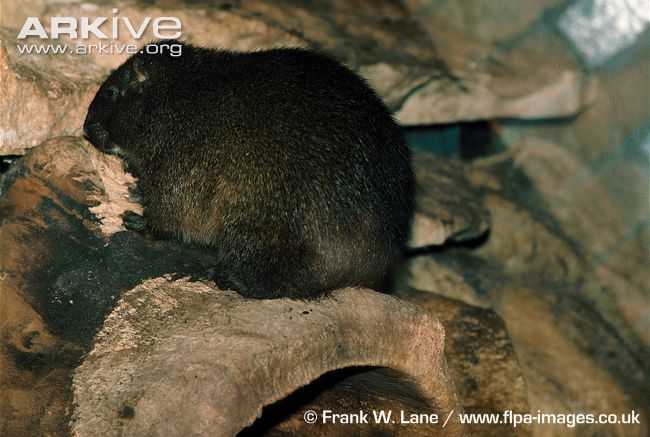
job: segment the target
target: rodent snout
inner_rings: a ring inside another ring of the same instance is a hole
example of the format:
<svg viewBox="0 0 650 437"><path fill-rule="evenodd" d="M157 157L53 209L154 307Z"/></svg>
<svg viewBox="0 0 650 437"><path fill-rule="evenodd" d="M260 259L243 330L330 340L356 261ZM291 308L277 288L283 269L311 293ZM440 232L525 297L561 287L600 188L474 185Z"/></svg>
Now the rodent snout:
<svg viewBox="0 0 650 437"><path fill-rule="evenodd" d="M88 128L87 125L88 124L84 124L82 129L83 137L89 141L90 141Z"/></svg>
<svg viewBox="0 0 650 437"><path fill-rule="evenodd" d="M83 126L83 130L82 130L84 138L90 141L89 126L91 124L93 124L93 113L92 109L89 108L84 121Z"/></svg>
<svg viewBox="0 0 650 437"><path fill-rule="evenodd" d="M108 137L108 133L99 122L93 122L89 116L83 126L83 135L85 139L86 139L95 146L101 149L105 149L109 139Z"/></svg>

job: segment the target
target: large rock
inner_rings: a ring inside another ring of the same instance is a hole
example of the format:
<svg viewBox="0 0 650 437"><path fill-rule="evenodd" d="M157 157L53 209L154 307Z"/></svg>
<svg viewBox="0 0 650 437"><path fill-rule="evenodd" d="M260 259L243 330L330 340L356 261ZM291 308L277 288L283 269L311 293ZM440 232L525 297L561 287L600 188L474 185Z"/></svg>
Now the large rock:
<svg viewBox="0 0 650 437"><path fill-rule="evenodd" d="M145 242L135 235L116 231L116 221L123 209L137 209L138 205L127 201L129 179L122 170L119 159L99 153L78 137L53 139L22 158L3 176L0 186L0 318L0 429L3 435L30 435L44 433L64 436L71 397L71 371L83 352L92 344L93 336L117 301L121 292L131 289L145 279L170 272L198 277L209 269L209 256L197 250L185 249L170 242Z"/></svg>
<svg viewBox="0 0 650 437"><path fill-rule="evenodd" d="M557 0L521 0L514 2L507 0L467 0L460 2L452 0L406 0L405 4L425 27L429 20L443 21L475 39L490 43L505 42L525 32L540 19L545 10L561 2Z"/></svg>
<svg viewBox="0 0 650 437"><path fill-rule="evenodd" d="M252 424L262 413L262 407L276 402L328 372L353 366L379 366L395 369L411 377L422 394L431 401L431 411L442 417L460 408L443 354L444 335L439 322L414 305L372 291L356 289L338 290L329 297L318 301L268 300L248 300L232 292L223 292L206 283L168 280L162 278L149 281L123 295L121 302L106 320L93 349L76 370L74 379L75 407L72 426L74 435L182 435L190 431L193 435L232 435ZM448 423L444 431L440 425L427 427L431 434L460 435L463 431L458 423ZM398 427L396 435L411 435Z"/></svg>
<svg viewBox="0 0 650 437"><path fill-rule="evenodd" d="M460 400L466 413L482 413L501 414L509 409L518 415L530 412L527 400L527 390L518 358L510 339L504 322L495 311L466 304L458 300L446 298L436 294L412 289L407 289L400 292L401 296L424 307L440 319L446 331L445 353ZM523 425L516 428L507 423L495 424L470 423L468 427L470 435L491 436L530 436L531 427Z"/></svg>
<svg viewBox="0 0 650 437"><path fill-rule="evenodd" d="M433 245L441 245L447 242L459 242L471 240L481 236L489 229L490 217L488 210L484 208L482 196L477 190L473 189L465 178L465 169L460 161L436 157L423 152L415 152L414 164L417 184L416 211L410 244L411 248L421 248Z"/></svg>
<svg viewBox="0 0 650 437"><path fill-rule="evenodd" d="M113 9L118 8L118 17L129 17L132 23L141 23L145 17L172 16L181 19L184 39L190 42L227 49L249 50L279 46L303 46L328 50L357 70L370 81L403 124L425 124L504 117L525 118L559 117L575 114L582 106L582 76L572 66L547 64L542 58L514 50L506 59L496 60L486 47L440 24L432 24L435 34L433 39L415 22L406 9L390 1L373 2L366 0L353 6L342 0L305 6L300 3L247 1L222 7L203 5L163 6L132 2L120 2L106 5L73 1L51 3L37 2L28 9L10 8L12 16L3 20L0 66L3 70L2 99L4 105L0 154L19 154L52 136L79 133L86 107L103 77L125 59L126 54L98 54L96 49L90 55L20 54L16 44L42 44L42 40L31 37L20 41L15 40L26 14L40 16L46 23L50 16L93 17L114 17ZM117 39L109 40L111 44L141 44L153 37L148 32L139 40L133 40L123 28ZM91 35L83 44L109 44ZM76 44L61 37L58 42L73 48Z"/></svg>
<svg viewBox="0 0 650 437"><path fill-rule="evenodd" d="M556 159L530 160L527 166L520 166L519 153L508 152L474 162L468 168L470 185L484 194L485 206L490 210L492 221L489 237L479 246L453 247L411 260L411 286L495 310L505 321L525 378L529 405L532 412L589 412L598 413L635 411L641 414L641 425L582 425L570 430L556 425L532 426L533 435L642 435L647 432L648 392L648 350L629 318L630 304L636 302L647 312L647 306L640 294L642 288L630 288L623 277L609 274L606 270L593 271L593 259L584 251L584 242L576 238L575 230L556 218L545 199L540 180L529 178L526 168L558 172L544 182L550 184L564 173L561 153L555 154ZM541 153L539 145L529 153ZM638 263L636 269L647 268Z"/></svg>
<svg viewBox="0 0 650 437"><path fill-rule="evenodd" d="M516 164L538 190L540 203L544 204L567 236L583 251L588 262L590 296L599 301L602 293L615 296L614 302L602 302L598 307L606 314L616 311L624 315L626 327L606 317L624 332L632 328L648 347L650 343L649 297L647 268L649 264L648 241L650 215L647 206L650 195L648 181L650 177L647 148L650 111L648 104L650 61L649 38L640 38L637 44L615 62L596 71L588 94L589 105L575 119L553 122L526 123L504 122L499 128L504 141L512 151ZM536 43L541 39L535 38L531 43Z"/></svg>
<svg viewBox="0 0 650 437"><path fill-rule="evenodd" d="M70 135L80 132L88 105L105 74L104 70L87 57L79 56L72 62L60 55L46 54L27 56L18 54L10 30L0 28L0 68L2 80L0 80L0 99L2 103L0 114L0 155L9 155L24 154L28 149L37 145L49 138L64 135Z"/></svg>
<svg viewBox="0 0 650 437"><path fill-rule="evenodd" d="M523 50L515 46L495 47L472 39L443 20L432 18L425 26L426 31L436 44L436 52L456 79L451 83L444 80L432 80L425 83L401 106L395 115L411 124L428 124L432 114L447 114L444 118L437 119L433 122L448 122L487 119L536 119L568 117L577 113L583 106L583 90L589 81L579 72L580 66L567 59L565 55L536 50Z"/></svg>

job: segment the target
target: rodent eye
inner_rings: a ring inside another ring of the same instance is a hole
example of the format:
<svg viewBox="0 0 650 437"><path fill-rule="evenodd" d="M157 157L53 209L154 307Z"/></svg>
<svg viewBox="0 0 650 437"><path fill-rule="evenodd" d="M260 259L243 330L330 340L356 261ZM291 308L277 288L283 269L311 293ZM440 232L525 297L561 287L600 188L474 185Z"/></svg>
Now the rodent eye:
<svg viewBox="0 0 650 437"><path fill-rule="evenodd" d="M119 91L116 87L112 86L110 86L106 88L103 93L105 97L110 98L108 99L114 100L117 96L119 92Z"/></svg>

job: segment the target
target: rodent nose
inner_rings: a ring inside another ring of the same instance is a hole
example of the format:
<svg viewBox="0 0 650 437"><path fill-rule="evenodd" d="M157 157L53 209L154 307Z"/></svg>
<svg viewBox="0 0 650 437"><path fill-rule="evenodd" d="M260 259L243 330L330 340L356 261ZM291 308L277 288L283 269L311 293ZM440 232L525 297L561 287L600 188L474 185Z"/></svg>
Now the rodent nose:
<svg viewBox="0 0 650 437"><path fill-rule="evenodd" d="M93 113L91 109L89 109L83 124L83 130L82 128L83 136L87 139L89 139L89 131L88 126L92 124L93 122Z"/></svg>

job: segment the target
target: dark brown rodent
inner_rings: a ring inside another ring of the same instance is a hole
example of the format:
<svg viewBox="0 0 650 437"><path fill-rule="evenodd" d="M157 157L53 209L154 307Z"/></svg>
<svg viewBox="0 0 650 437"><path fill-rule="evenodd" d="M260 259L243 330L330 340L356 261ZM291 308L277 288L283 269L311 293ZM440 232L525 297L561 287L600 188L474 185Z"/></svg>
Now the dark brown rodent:
<svg viewBox="0 0 650 437"><path fill-rule="evenodd" d="M181 57L165 53L161 43L153 43L163 54L148 54L144 51L134 55L108 77L91 103L84 126L85 136L100 150L121 155L137 174L144 201L144 216L149 232L211 247L216 255L216 282L220 287L233 289L248 297L312 297L343 286L379 287L400 257L408 237L414 206L414 184L410 152L397 125L380 99L360 77L326 55L302 49L278 49L248 53L213 50L183 44ZM163 44L182 44L177 40Z"/></svg>

